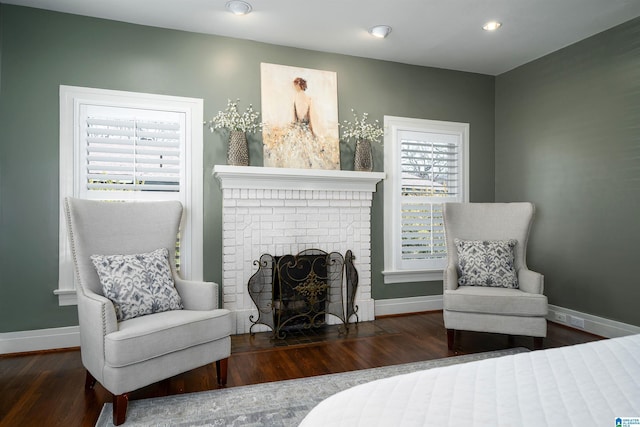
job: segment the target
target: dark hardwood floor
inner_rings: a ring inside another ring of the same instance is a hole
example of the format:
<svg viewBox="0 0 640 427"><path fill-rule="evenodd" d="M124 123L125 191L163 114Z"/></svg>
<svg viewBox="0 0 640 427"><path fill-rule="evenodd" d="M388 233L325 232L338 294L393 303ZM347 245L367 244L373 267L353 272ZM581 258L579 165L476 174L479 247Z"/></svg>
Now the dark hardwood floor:
<svg viewBox="0 0 640 427"><path fill-rule="evenodd" d="M441 311L385 317L351 327L347 334L340 334L336 327L327 327L322 330L292 335L283 341L271 341L269 333L232 336L232 354L229 361L228 387L275 381L447 357L454 355L489 351L515 346L533 348L533 338L517 337L511 340L501 335L467 332L457 332L455 352L448 352ZM79 349L72 349L28 354L0 356L0 426L94 426L104 403L111 401L111 395L99 385L89 391L84 390L85 371L82 366ZM215 363L174 377L132 393L130 400L216 389ZM592 341L601 338L549 322L548 335L544 343L545 348L557 347Z"/></svg>

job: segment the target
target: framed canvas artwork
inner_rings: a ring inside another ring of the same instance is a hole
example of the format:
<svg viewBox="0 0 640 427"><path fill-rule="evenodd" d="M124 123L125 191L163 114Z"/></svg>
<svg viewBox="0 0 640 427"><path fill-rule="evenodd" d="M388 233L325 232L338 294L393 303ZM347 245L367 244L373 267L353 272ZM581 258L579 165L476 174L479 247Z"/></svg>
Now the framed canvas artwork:
<svg viewBox="0 0 640 427"><path fill-rule="evenodd" d="M261 68L261 88L263 128L264 167L304 168L309 169L340 169L339 140L337 96L337 74L333 72L262 63Z"/></svg>

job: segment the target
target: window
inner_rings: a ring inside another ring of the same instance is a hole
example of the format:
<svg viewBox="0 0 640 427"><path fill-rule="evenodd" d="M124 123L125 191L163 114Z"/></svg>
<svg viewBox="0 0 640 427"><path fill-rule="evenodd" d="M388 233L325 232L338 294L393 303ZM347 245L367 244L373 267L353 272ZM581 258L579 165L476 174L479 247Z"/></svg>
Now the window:
<svg viewBox="0 0 640 427"><path fill-rule="evenodd" d="M60 86L60 258L58 295L60 305L75 305L75 291L74 276L64 214L64 198L68 196L97 200L178 200L184 205L184 212L180 240L181 275L187 279L202 280L203 268L202 256L203 216L203 183L202 144L203 103L201 99L186 98L65 86Z"/></svg>
<svg viewBox="0 0 640 427"><path fill-rule="evenodd" d="M446 246L441 203L468 201L468 170L467 161L469 124L385 116L385 170L387 177L384 184L385 203L384 232L385 249L383 274L385 283L442 280L442 272L446 264Z"/></svg>

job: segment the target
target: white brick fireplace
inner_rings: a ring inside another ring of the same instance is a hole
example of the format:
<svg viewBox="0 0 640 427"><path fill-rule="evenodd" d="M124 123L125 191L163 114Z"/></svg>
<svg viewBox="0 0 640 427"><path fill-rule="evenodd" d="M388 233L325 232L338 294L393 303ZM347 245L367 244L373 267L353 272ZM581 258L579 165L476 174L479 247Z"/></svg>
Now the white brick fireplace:
<svg viewBox="0 0 640 427"><path fill-rule="evenodd" d="M329 252L336 251L344 255L347 250L352 250L355 257L354 263L359 275L359 282L356 298L359 321L374 320L374 302L371 296L371 201L378 182L384 178L384 173L302 169L293 169L215 165L213 174L220 182L223 200L223 306L235 313L235 333L248 333L251 325L249 317L258 313L248 293L247 282L258 268L252 263L265 253L275 255L296 254L302 250L314 248ZM262 325L256 325L253 332L270 330Z"/></svg>

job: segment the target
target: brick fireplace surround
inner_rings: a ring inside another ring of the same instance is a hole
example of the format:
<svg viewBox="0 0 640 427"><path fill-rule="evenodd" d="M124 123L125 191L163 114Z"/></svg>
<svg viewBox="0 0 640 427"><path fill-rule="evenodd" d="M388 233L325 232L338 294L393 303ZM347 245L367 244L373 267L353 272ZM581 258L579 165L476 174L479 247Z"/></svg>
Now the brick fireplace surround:
<svg viewBox="0 0 640 427"><path fill-rule="evenodd" d="M232 311L235 319L235 334L249 333L251 315L257 316L257 310L248 294L247 285L249 278L258 270L254 263L264 253L275 255L295 254L306 249L314 248L329 252L336 251L344 255L347 250L352 250L355 256L355 266L360 277L356 298L359 321L374 320L374 301L371 297L371 202L378 182L384 178L384 173L303 169L293 169L215 165L213 173L221 185L223 204L223 277L222 281L223 297L223 307ZM267 326L257 325L252 331L268 331ZM328 323L336 323L334 319L328 319Z"/></svg>

